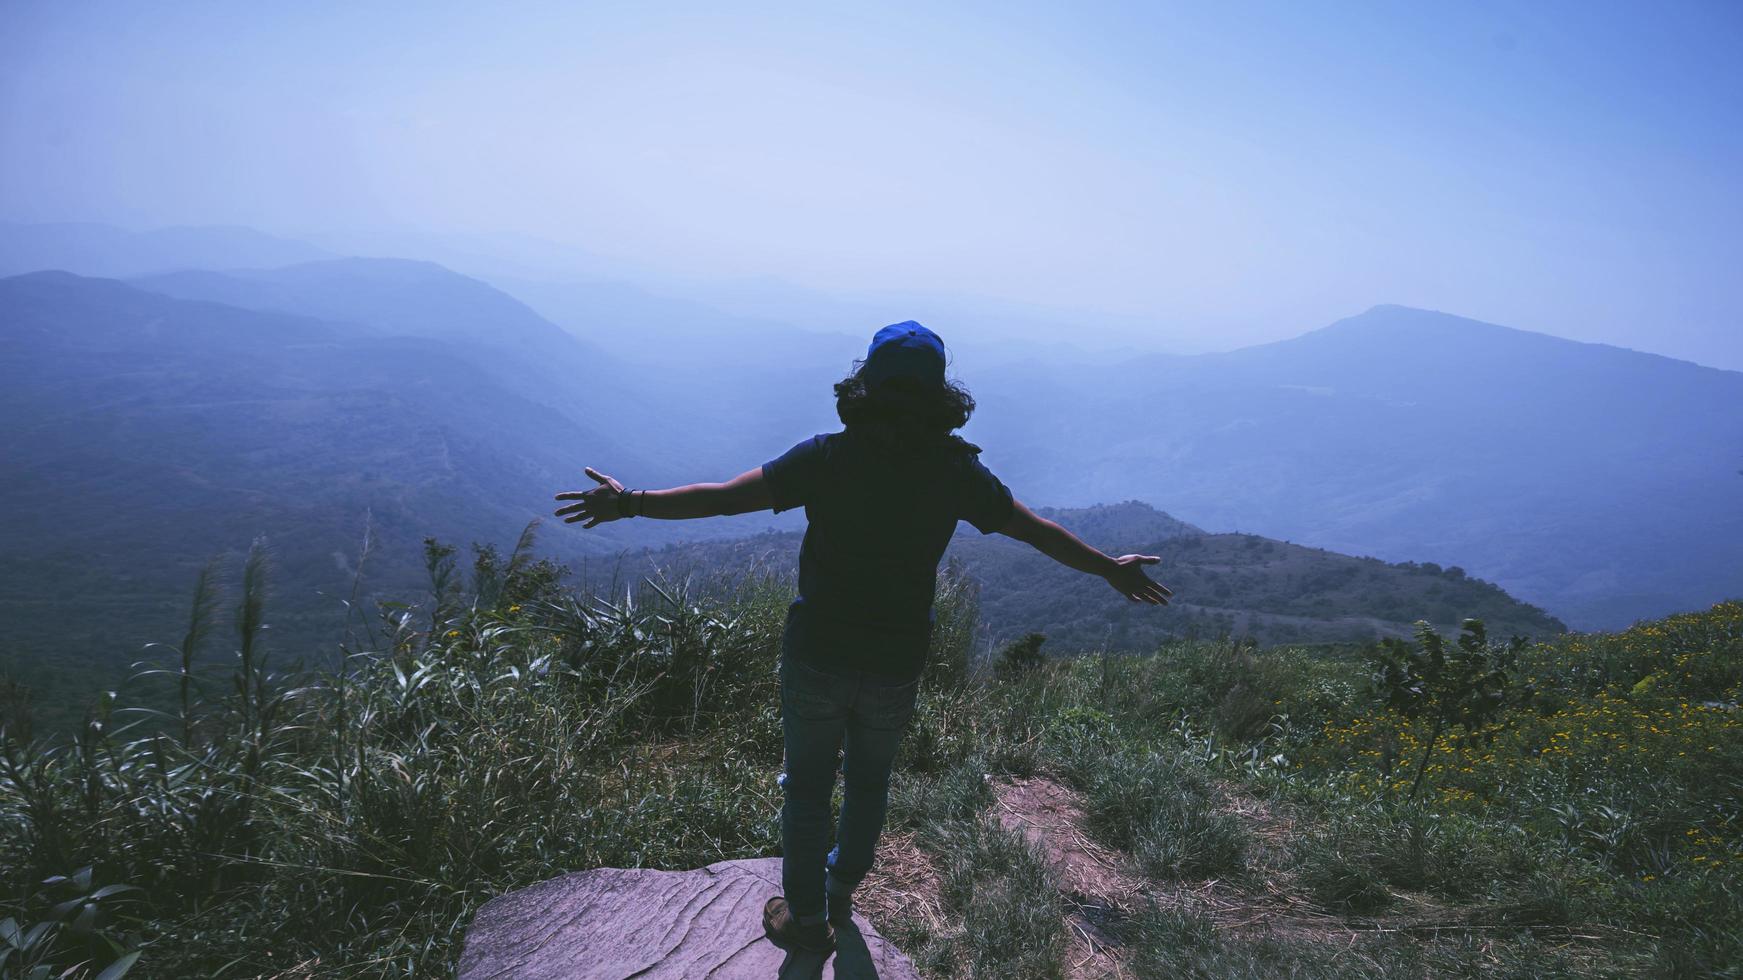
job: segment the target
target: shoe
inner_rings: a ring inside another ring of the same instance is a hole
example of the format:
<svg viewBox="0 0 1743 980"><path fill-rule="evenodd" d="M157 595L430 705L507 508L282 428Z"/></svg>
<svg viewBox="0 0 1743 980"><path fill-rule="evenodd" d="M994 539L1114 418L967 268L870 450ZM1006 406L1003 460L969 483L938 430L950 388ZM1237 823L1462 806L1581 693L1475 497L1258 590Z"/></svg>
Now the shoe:
<svg viewBox="0 0 1743 980"><path fill-rule="evenodd" d="M835 930L828 921L810 925L801 925L791 911L784 897L777 896L769 899L763 912L763 923L766 935L776 946L789 952L803 952L827 954L834 951L836 944Z"/></svg>
<svg viewBox="0 0 1743 980"><path fill-rule="evenodd" d="M838 896L826 893L827 911L827 921L837 927L847 927L851 922L853 910L852 896Z"/></svg>

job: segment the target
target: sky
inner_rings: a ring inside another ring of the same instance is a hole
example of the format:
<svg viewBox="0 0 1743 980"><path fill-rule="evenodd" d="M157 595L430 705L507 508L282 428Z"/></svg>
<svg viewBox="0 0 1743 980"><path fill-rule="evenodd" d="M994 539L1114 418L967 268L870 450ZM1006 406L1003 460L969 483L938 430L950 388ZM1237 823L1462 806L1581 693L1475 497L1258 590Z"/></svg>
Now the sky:
<svg viewBox="0 0 1743 980"><path fill-rule="evenodd" d="M1223 349L1297 334L1380 303L1400 303L1743 370L1743 10L1743 3L1355 3L587 4L61 3L0 3L0 220L101 221L138 229L180 224L238 224L346 248L444 238L549 250L542 276L626 277L672 290L777 283L831 295L929 294L996 309L1039 308L1082 323L1084 340L1183 350Z"/></svg>

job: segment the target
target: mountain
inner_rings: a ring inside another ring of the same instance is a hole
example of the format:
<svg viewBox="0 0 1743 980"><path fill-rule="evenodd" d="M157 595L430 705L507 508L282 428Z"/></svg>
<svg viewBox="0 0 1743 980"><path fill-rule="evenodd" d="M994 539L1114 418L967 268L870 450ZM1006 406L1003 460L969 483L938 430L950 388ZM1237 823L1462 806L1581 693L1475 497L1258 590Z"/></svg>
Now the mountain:
<svg viewBox="0 0 1743 980"><path fill-rule="evenodd" d="M481 281L454 272L436 263L407 259L350 257L307 262L272 268L195 269L132 278L132 286L180 298L211 301L239 307L307 316L329 321L365 324L390 334L494 344L536 350L560 344L591 353L594 347L560 330L517 299Z"/></svg>
<svg viewBox="0 0 1743 980"><path fill-rule="evenodd" d="M1058 507L1119 498L1151 501L1210 529L1238 529L1340 551L1461 566L1584 628L1610 627L1743 594L1743 504L1743 375L1604 345L1586 344L1430 311L1383 305L1291 340L1218 354L1074 360L1013 345L1003 351L964 341L952 370L967 381L981 405L966 434L987 448L986 461L1026 500ZM587 390L576 414L621 401L641 406L623 429L684 481L738 472L777 453L801 434L836 428L829 387L863 351L861 338L720 313L700 304L611 284L544 284L507 282L527 292L543 314L616 361L614 394Z"/></svg>
<svg viewBox="0 0 1743 980"><path fill-rule="evenodd" d="M1137 501L1122 504L1038 511L1109 553L1146 552L1163 558L1152 574L1176 593L1167 609L1133 605L1098 580L1061 566L1014 539L959 529L946 554L980 584L980 619L993 646L1030 632L1046 633L1051 651L1089 651L1105 643L1118 650L1146 650L1169 638L1241 635L1262 643L1353 643L1409 634L1419 618L1454 632L1465 617L1482 619L1494 635L1550 636L1566 630L1559 620L1458 569L1360 558L1246 534L1211 534ZM731 581L741 570L756 569L787 577L795 571L801 535L797 532L773 532L746 539L679 544L628 555L608 572L622 579L648 575L692 578L705 585Z"/></svg>
<svg viewBox="0 0 1743 980"><path fill-rule="evenodd" d="M723 479L774 456L808 434L837 428L828 385L846 374L864 341L632 294L568 289L539 293L542 312L490 284L424 261L325 258L274 268L183 269L116 281L45 272L0 281L0 403L10 424L0 446L0 524L16 561L0 578L0 610L11 658L131 658L143 641L174 636L194 569L212 552L238 552L261 531L280 549L281 582L304 602L280 626L287 645L316 592L344 593L367 513L381 542L370 577L383 592L417 587L422 536L504 542L592 464L638 487ZM1381 307L1288 341L1220 354L1082 362L1013 348L991 358L965 342L953 367L981 403L967 431L990 467L1031 505L1074 506L1097 500L1147 500L1197 527L1287 540L1291 567L1368 582L1312 548L1460 567L1584 629L1742 594L1743 374L1401 307ZM1268 637L1333 635L1272 586L1209 567L1181 591L1182 613ZM544 541L556 558L599 561L623 550L802 526L797 513L552 531ZM1385 588L1369 605L1304 576L1303 593L1363 609L1360 630L1391 629L1455 578L1439 572L1419 590ZM1066 623L1072 612L1021 591L1001 622L1027 623L1025 608ZM1199 534L1203 555L1250 559L1246 538ZM1141 521L1105 538L1122 552L1167 539Z"/></svg>
<svg viewBox="0 0 1743 980"><path fill-rule="evenodd" d="M720 434L695 425L700 411L705 418L710 407L691 397L684 379L687 369L702 374L716 362L683 361L684 343L648 340L649 361L630 361L587 338L563 330L514 297L481 280L462 275L434 263L395 259L345 258L272 269L179 272L129 280L139 288L185 299L214 301L242 308L355 324L384 334L437 341L470 360L477 370L575 422L640 443L632 453L603 448L594 462L628 467L620 475L642 485L729 478L745 467L721 453ZM762 383L736 389L745 392L783 391L783 385ZM696 461L718 461L711 471L697 472ZM634 332L615 329L594 331L599 336ZM654 363L656 356L666 356L675 363Z"/></svg>
<svg viewBox="0 0 1743 980"><path fill-rule="evenodd" d="M98 223L48 223L32 224L0 222L0 277L45 270L69 271L88 276L122 277L193 268L269 267L329 258L330 253L307 243L269 235L250 228L230 226L175 227L136 232Z"/></svg>
<svg viewBox="0 0 1743 980"><path fill-rule="evenodd" d="M577 418L542 401L545 386L520 383L506 367L484 367L486 346L361 324L170 297L113 281L48 271L0 280L0 411L8 421L0 440L0 530L9 558L0 572L0 667L52 688L78 669L110 678L149 641L178 638L197 569L214 554L236 555L261 533L269 537L276 567L275 648L297 657L334 638L340 606L330 597L348 595L367 520L377 543L366 573L369 588L389 597L422 587L422 538L508 543L529 520L549 513L551 492L589 482L578 473L584 461L609 458L628 472L659 473L662 469L616 433L624 417ZM543 551L567 560L702 533L743 533L775 523L765 515L692 527L644 520L587 532L565 527L544 536ZM545 324L555 341L576 342ZM536 335L537 319L520 325Z"/></svg>
<svg viewBox="0 0 1743 980"><path fill-rule="evenodd" d="M1073 359L1011 343L1004 351L958 338L952 372L968 383L980 406L965 435L986 448L984 459L1027 502L1059 507L1126 498L1149 501L1208 529L1236 529L1344 552L1462 567L1583 628L1611 628L1743 593L1743 375L1630 350L1577 342L1431 311L1381 306L1286 341L1211 355ZM691 417L724 420L690 458L693 469L732 471L774 454L793 434L835 429L828 384L845 374L864 341L832 333L806 334L695 307L672 312L693 340L673 335L659 303L581 289L534 288L547 313L578 336L646 336L661 362L630 358ZM893 308L867 326L907 315Z"/></svg>
<svg viewBox="0 0 1743 980"><path fill-rule="evenodd" d="M1461 565L1584 627L1618 625L1639 617L1700 606L1743 591L1743 375L1602 345L1578 343L1432 312L1388 305L1285 342L1214 355L1142 358L1108 374L1120 382L1060 375L1040 366L980 381L982 437L1008 452L1002 472L1014 486L1046 486L1055 501L1142 496L1204 526L1247 530L1335 549Z"/></svg>

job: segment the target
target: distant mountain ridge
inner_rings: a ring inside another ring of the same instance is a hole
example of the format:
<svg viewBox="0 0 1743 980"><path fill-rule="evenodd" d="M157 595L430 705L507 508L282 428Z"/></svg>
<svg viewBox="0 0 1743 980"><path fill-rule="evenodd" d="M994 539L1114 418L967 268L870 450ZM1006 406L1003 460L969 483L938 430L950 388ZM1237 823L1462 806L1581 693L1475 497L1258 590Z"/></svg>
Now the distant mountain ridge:
<svg viewBox="0 0 1743 980"><path fill-rule="evenodd" d="M504 541L592 464L639 487L727 478L836 423L829 388L863 352L861 339L732 319L657 332L658 302L616 320L609 302L589 328L586 290L563 293L564 329L491 284L421 261L321 257L276 268L158 272L125 282L43 272L0 281L0 407L7 412L0 528L28 567L0 583L0 606L20 636L66 615L56 577L115 600L77 642L114 651L166 636L193 568L210 552L238 550L262 530L286 545L283 582L303 595L340 588L367 512L398 553L377 556L382 587L414 583L421 536ZM1742 595L1743 374L1400 307L1383 306L1287 341L1216 355L1142 357L1091 366L1019 358L954 364L981 404L967 431L990 467L1032 506L1143 499L1210 530L1236 529L1345 553L1460 566L1584 628ZM656 544L801 526L797 513L683 524L643 521L594 529L551 528L543 540L558 557L607 556ZM1107 547L1134 551L1144 522L1124 528L1111 510ZM142 632L120 639L104 631L122 611ZM1188 588L1232 588L1240 576L1222 571ZM1182 597L1212 616L1239 611ZM1278 601L1266 615L1303 617Z"/></svg>
<svg viewBox="0 0 1743 980"><path fill-rule="evenodd" d="M98 223L33 223L0 222L0 277L38 271L69 271L92 277L127 277L187 269L273 267L334 257L330 252L304 242L282 238L239 226L179 226L136 232Z"/></svg>
<svg viewBox="0 0 1743 980"><path fill-rule="evenodd" d="M1215 355L1140 358L1118 373L1123 383L1056 375L1041 367L977 383L985 444L1002 449L1002 472L1019 485L1044 486L1069 500L1141 496L1207 527L1244 529L1339 550L1461 564L1586 626L1620 625L1638 617L1703 605L1743 592L1743 479L1743 374L1596 344L1583 344L1425 311L1387 305L1287 341ZM1109 428L1117 419L1144 419L1142 427Z"/></svg>
<svg viewBox="0 0 1743 980"><path fill-rule="evenodd" d="M625 436L608 440L613 446L650 433L660 433L628 452L602 451L598 459L617 459L643 482L689 482L697 478L696 461L708 461L719 440L717 434L695 425L695 404L690 399L662 397L663 372L630 362L551 323L519 300L481 280L461 275L434 263L395 259L349 258L306 263L275 269L183 272L129 280L135 287L183 299L219 302L246 309L306 316L329 322L353 324L375 333L439 341L468 358L478 371L580 425Z"/></svg>

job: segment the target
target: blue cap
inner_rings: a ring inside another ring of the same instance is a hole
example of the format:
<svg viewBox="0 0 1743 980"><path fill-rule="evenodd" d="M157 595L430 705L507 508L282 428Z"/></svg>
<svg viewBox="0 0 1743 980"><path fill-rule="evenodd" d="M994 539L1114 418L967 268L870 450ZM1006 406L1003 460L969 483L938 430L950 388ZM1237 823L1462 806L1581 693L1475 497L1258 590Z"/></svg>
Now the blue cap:
<svg viewBox="0 0 1743 980"><path fill-rule="evenodd" d="M915 321L909 320L884 327L874 336L859 375L869 385L894 377L910 377L942 386L945 381L946 358L943 342L937 334Z"/></svg>

